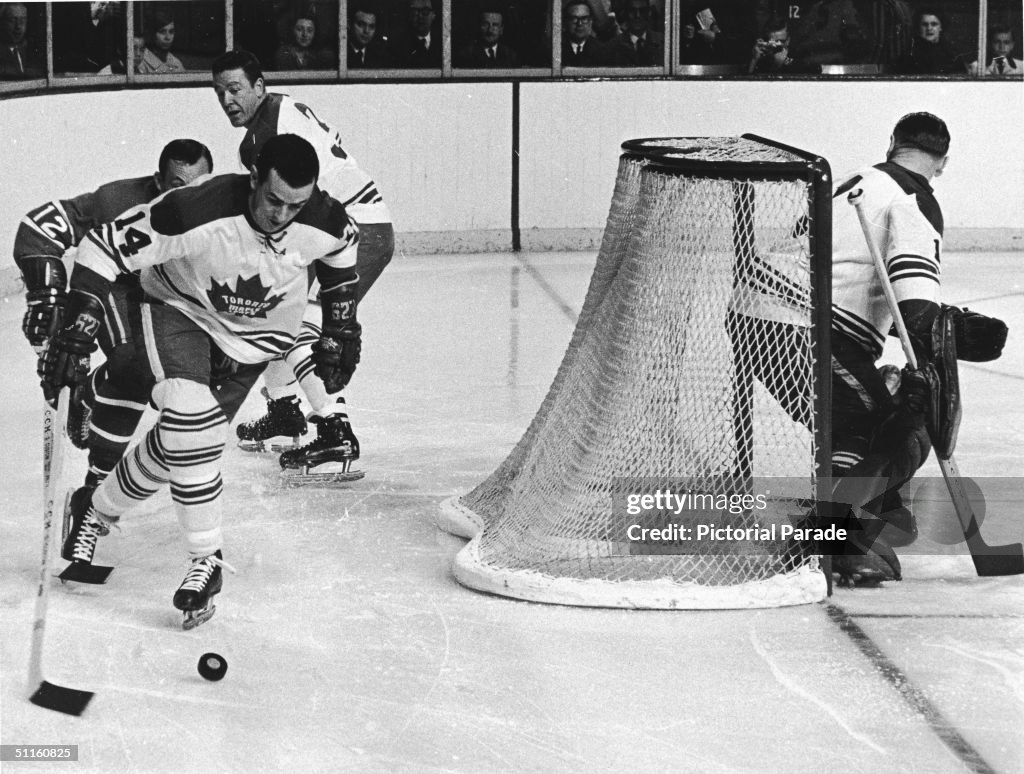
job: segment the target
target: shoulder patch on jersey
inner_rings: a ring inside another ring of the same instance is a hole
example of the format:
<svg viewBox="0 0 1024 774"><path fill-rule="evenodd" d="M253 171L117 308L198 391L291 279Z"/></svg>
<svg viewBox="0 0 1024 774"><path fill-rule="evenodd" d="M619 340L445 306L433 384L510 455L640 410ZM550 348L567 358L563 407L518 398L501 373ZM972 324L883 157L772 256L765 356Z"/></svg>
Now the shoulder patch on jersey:
<svg viewBox="0 0 1024 774"><path fill-rule="evenodd" d="M944 226L942 213L931 187L925 178L897 164L890 162L876 164L874 168L889 176L901 189L905 194L915 196L918 208L939 235L942 236Z"/></svg>
<svg viewBox="0 0 1024 774"><path fill-rule="evenodd" d="M250 189L250 177L244 174L217 175L197 185L184 187L170 191L151 207L150 224L156 232L167 236L180 235L200 226L220 219L238 216L248 212L248 197Z"/></svg>

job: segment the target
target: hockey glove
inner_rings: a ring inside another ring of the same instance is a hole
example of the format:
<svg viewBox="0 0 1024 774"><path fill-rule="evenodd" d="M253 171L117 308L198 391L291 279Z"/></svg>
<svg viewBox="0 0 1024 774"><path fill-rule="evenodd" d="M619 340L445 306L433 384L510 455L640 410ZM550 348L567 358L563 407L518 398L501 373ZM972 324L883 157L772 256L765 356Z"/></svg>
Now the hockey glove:
<svg viewBox="0 0 1024 774"><path fill-rule="evenodd" d="M31 345L38 352L46 341L60 329L67 297L65 291L67 280L65 267L60 260L51 256L27 256L18 261L27 290L26 299L28 307L23 319L22 330Z"/></svg>
<svg viewBox="0 0 1024 774"><path fill-rule="evenodd" d="M62 387L69 386L75 389L86 381L89 373L90 354L97 349L96 339L103 317L102 307L95 297L72 291L69 298L67 312L71 323L59 331L47 341L40 356L37 369L45 399L53 406Z"/></svg>
<svg viewBox="0 0 1024 774"><path fill-rule="evenodd" d="M54 335L59 329L63 319L63 314L67 299L66 295L63 291L56 288L45 288L40 290L30 291L26 294L27 310L24 316L22 326L23 332L31 345L38 352L50 337Z"/></svg>
<svg viewBox="0 0 1024 774"><path fill-rule="evenodd" d="M926 368L920 368L915 371L906 366L902 372L898 391L901 405L914 414L925 415L931 410L931 405L934 380Z"/></svg>
<svg viewBox="0 0 1024 774"><path fill-rule="evenodd" d="M361 326L354 321L339 329L324 329L323 334L312 346L312 357L316 373L323 381L328 394L339 392L348 384L360 360L361 346Z"/></svg>
<svg viewBox="0 0 1024 774"><path fill-rule="evenodd" d="M960 310L953 307L955 336L958 359L975 362L985 362L994 360L1000 357L1007 338L1008 328L1002 320L971 311L966 308Z"/></svg>

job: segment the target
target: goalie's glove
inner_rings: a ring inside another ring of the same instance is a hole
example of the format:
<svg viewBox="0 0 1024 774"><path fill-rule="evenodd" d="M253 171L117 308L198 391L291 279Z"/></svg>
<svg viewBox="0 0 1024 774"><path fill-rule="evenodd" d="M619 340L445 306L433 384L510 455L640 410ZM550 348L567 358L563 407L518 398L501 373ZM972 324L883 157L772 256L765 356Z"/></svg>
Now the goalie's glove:
<svg viewBox="0 0 1024 774"><path fill-rule="evenodd" d="M23 268L23 277L27 290L26 296L27 308L22 324L23 332L32 347L39 351L46 341L57 332L62 324L67 298L65 290L67 282L66 271L62 262L58 259L48 256L28 256L19 263Z"/></svg>
<svg viewBox="0 0 1024 774"><path fill-rule="evenodd" d="M320 338L312 346L312 358L317 376L323 381L328 394L339 392L348 384L360 360L361 348L361 327L358 322L353 321L342 328L325 328Z"/></svg>
<svg viewBox="0 0 1024 774"><path fill-rule="evenodd" d="M37 370L46 401L54 406L62 387L67 386L77 389L88 378L91 353L97 349L96 339L103 317L103 310L98 300L94 296L72 291L68 301L67 313L70 323L47 340L39 357Z"/></svg>
<svg viewBox="0 0 1024 774"><path fill-rule="evenodd" d="M914 370L906 366L902 371L898 391L900 405L910 412L917 415L929 415L932 411L932 403L936 379L933 367L928 366Z"/></svg>
<svg viewBox="0 0 1024 774"><path fill-rule="evenodd" d="M974 312L966 308L961 310L952 306L953 311L956 346L958 359L975 362L985 362L994 360L1000 357L1007 338L1008 328L1002 320Z"/></svg>
<svg viewBox="0 0 1024 774"><path fill-rule="evenodd" d="M361 327L356 319L356 281L349 281L321 290L320 297L322 312L322 336L312 345L312 357L316 373L323 381L328 394L339 392L347 385L355 371L361 355Z"/></svg>

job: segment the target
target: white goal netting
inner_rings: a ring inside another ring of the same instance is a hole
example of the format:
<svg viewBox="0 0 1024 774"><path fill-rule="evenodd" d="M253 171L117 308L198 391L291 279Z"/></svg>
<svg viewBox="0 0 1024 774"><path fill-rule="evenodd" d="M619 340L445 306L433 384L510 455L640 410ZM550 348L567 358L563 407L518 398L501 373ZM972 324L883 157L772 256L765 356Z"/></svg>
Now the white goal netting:
<svg viewBox="0 0 1024 774"><path fill-rule="evenodd" d="M822 326L830 240L822 238L828 195L827 163L754 137L646 139L625 144L606 228L582 312L552 386L526 433L497 470L471 492L442 503L438 526L472 540L456 557L453 573L462 584L484 591L541 602L636 608L721 608L774 606L815 601L825 596L826 582L815 557L796 549L785 531L807 516L817 493L816 471L823 457Z"/></svg>

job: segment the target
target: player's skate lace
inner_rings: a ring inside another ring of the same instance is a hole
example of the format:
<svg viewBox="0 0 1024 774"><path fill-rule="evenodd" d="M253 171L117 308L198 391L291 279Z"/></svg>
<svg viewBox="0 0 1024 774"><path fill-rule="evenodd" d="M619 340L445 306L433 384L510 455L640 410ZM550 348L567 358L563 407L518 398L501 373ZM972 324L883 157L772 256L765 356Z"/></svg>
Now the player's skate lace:
<svg viewBox="0 0 1024 774"><path fill-rule="evenodd" d="M73 560L91 563L95 550L98 538L108 535L110 531L108 524L96 516L94 510L90 508L84 519L76 537L72 554Z"/></svg>
<svg viewBox="0 0 1024 774"><path fill-rule="evenodd" d="M205 588L211 577L216 566L221 567L233 573L237 572L233 567L215 554L204 557L191 559L192 563L178 591L189 591L202 592Z"/></svg>

